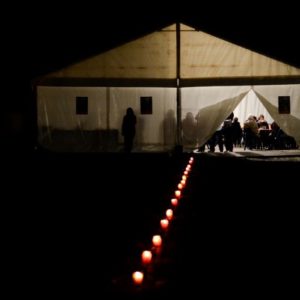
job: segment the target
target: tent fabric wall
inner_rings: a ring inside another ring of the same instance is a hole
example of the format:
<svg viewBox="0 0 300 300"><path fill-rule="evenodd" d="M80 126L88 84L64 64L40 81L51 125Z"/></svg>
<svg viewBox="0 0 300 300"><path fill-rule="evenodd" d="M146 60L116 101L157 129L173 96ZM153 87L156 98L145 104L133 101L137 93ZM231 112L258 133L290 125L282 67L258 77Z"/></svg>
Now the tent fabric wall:
<svg viewBox="0 0 300 300"><path fill-rule="evenodd" d="M131 88L63 87L38 87L38 119L39 143L47 148L59 151L118 151L124 141L121 132L122 121L128 107L132 107L137 117L135 145L137 147L149 144L160 145L170 147L175 146L176 124L176 89L172 88ZM76 114L76 97L88 97L88 114L80 115ZM153 109L152 114L141 114L140 107L140 97L152 97L152 105Z"/></svg>
<svg viewBox="0 0 300 300"><path fill-rule="evenodd" d="M45 148L54 151L77 151L81 152L104 151L105 139L103 131L106 127L107 114L106 95L106 89L102 87L98 88L76 87L46 87L40 86L37 90L38 138L39 144ZM76 97L88 97L88 111L90 113L86 115L76 114Z"/></svg>
<svg viewBox="0 0 300 300"><path fill-rule="evenodd" d="M251 89L242 100L238 106L234 109L234 116L237 117L241 125L246 121L249 115L253 115L258 117L261 114L265 115L264 116L266 121L270 124L273 122L273 119L266 108L265 107L261 102L254 91Z"/></svg>
<svg viewBox="0 0 300 300"><path fill-rule="evenodd" d="M285 133L294 137L298 145L300 145L300 85L275 85L271 86L253 86L257 96L269 112L272 117L278 125L282 128ZM278 111L278 96L290 96L290 114L280 114Z"/></svg>
<svg viewBox="0 0 300 300"><path fill-rule="evenodd" d="M123 117L128 106L132 107L137 115L137 129L135 141L136 149L145 145L161 145L171 147L175 146L176 124L176 88L140 88L66 87L38 87L38 114L39 142L48 148L60 151L116 151L123 141L120 130ZM206 142L229 114L233 111L242 124L250 113L256 115L263 113L269 123L274 119L285 132L295 138L297 143L300 144L299 130L300 126L300 85L276 85L272 86L241 86L182 88L182 125L186 124L185 120L187 115L192 116L194 123L188 128L183 125L183 147L196 147ZM85 115L77 115L75 109L75 100L78 95L88 97L89 105L89 113ZM279 115L278 110L278 96L291 96L291 115ZM140 97L152 97L153 107L153 114L140 114ZM106 147L107 142L111 147Z"/></svg>
<svg viewBox="0 0 300 300"><path fill-rule="evenodd" d="M185 123L184 119L189 115L193 115L196 121L195 139L198 145L200 146L206 142L240 102L248 92L251 86L232 86L228 87L206 87L182 88L182 122ZM188 143L183 146L189 146ZM184 137L182 141L186 141Z"/></svg>
<svg viewBox="0 0 300 300"><path fill-rule="evenodd" d="M38 111L38 127L50 127L55 129L66 130L84 129L89 130L102 129L106 129L106 117L107 113L106 108L106 88L100 87L96 88L78 87L39 87L37 91L38 97L37 109ZM83 96L88 97L88 103L89 115L76 115L76 110L75 101L77 96Z"/></svg>
<svg viewBox="0 0 300 300"><path fill-rule="evenodd" d="M137 145L154 144L175 146L176 124L176 89L172 88L111 88L111 128L121 128L122 119L126 111L127 107L132 107L134 110L137 116L136 137L135 142ZM153 114L140 114L140 97L152 97ZM119 133L119 142L122 142L122 137Z"/></svg>

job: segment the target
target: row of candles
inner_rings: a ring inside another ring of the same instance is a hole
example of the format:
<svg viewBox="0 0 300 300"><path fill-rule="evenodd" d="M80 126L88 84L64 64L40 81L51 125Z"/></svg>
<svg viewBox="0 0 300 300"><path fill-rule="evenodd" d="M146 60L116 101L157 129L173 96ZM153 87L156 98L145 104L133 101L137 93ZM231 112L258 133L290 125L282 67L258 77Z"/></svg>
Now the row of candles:
<svg viewBox="0 0 300 300"><path fill-rule="evenodd" d="M190 157L189 161L183 173L180 181L177 186L178 189L174 192L175 197L171 199L171 208L166 209L165 218L160 220L160 226L165 233L168 229L170 224L174 217L174 211L176 207L177 207L182 196L182 192L186 185L186 183L194 161L194 157ZM154 235L152 238L152 250L144 250L141 255L141 261L143 266L148 267L153 263L153 256L158 255L161 251L163 240L161 235ZM137 286L141 286L144 280L144 272L140 270L132 273L132 277L133 283Z"/></svg>

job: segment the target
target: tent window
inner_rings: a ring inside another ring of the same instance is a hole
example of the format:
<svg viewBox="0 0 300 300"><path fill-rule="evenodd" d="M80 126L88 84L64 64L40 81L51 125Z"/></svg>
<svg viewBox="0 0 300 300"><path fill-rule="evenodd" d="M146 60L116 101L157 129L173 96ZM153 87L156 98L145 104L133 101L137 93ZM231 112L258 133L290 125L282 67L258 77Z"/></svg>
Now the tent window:
<svg viewBox="0 0 300 300"><path fill-rule="evenodd" d="M152 114L152 97L140 97L140 104L141 110L141 114Z"/></svg>
<svg viewBox="0 0 300 300"><path fill-rule="evenodd" d="M278 110L279 114L290 114L290 96L279 96L278 99Z"/></svg>
<svg viewBox="0 0 300 300"><path fill-rule="evenodd" d="M76 114L82 115L83 114L88 114L88 97L76 97Z"/></svg>

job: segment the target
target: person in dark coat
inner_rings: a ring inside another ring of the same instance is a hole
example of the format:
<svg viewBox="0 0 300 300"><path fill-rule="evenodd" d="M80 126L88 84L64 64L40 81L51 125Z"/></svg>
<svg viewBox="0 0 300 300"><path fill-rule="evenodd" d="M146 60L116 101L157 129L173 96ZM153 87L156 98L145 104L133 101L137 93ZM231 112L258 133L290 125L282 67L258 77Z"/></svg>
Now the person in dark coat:
<svg viewBox="0 0 300 300"><path fill-rule="evenodd" d="M234 117L232 124L232 131L233 143L235 147L240 146L241 146L242 133L242 129L237 117Z"/></svg>
<svg viewBox="0 0 300 300"><path fill-rule="evenodd" d="M135 138L135 133L136 117L132 108L130 107L128 108L127 109L126 114L123 118L122 127L122 134L124 138L124 151L128 153L129 153L132 151L134 136Z"/></svg>

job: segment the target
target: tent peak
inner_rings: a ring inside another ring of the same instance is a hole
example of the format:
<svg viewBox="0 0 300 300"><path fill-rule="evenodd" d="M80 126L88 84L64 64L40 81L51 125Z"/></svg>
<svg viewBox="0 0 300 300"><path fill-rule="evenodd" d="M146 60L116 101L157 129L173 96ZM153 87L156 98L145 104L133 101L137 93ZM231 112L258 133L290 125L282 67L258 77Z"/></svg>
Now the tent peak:
<svg viewBox="0 0 300 300"><path fill-rule="evenodd" d="M185 24L186 23L179 22L180 26L180 31L196 31L196 29ZM168 26L161 29L161 31L176 31L176 23L172 23L172 24Z"/></svg>

